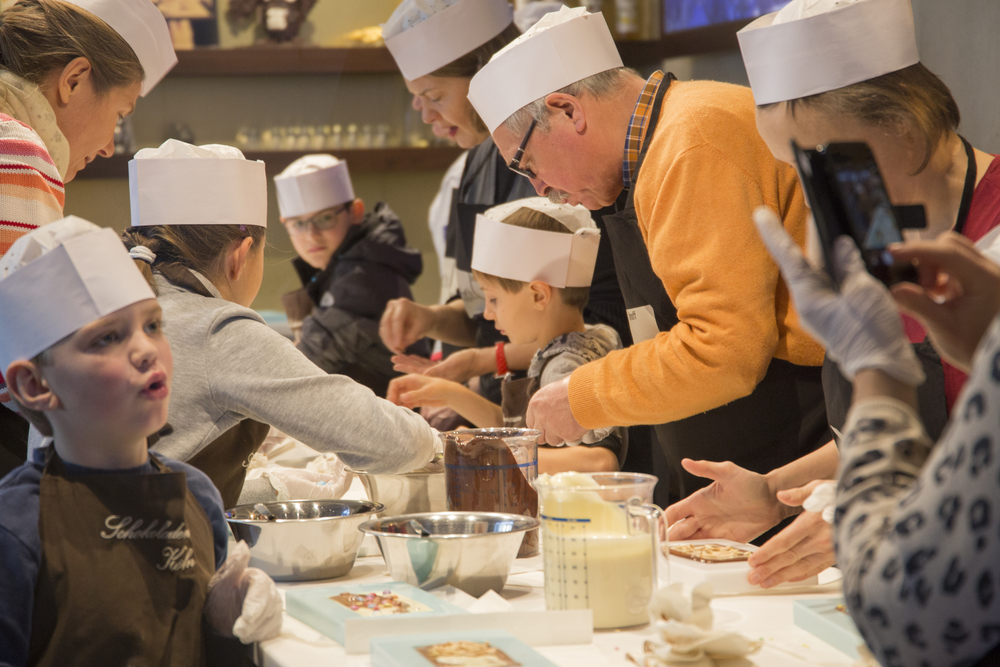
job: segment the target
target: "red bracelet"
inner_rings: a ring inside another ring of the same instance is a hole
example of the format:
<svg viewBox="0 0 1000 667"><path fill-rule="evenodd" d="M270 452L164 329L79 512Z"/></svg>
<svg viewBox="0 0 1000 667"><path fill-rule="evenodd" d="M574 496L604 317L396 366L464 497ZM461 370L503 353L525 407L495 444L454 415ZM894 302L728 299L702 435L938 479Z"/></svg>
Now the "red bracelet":
<svg viewBox="0 0 1000 667"><path fill-rule="evenodd" d="M495 351L497 370L496 377L502 377L508 374L509 371L504 351L504 347L505 343L501 341L495 344Z"/></svg>

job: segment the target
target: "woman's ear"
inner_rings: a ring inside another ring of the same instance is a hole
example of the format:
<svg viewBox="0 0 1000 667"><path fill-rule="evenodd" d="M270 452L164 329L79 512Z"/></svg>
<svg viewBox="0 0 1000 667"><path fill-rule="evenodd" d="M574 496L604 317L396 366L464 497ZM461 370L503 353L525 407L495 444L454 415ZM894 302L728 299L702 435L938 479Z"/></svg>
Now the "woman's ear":
<svg viewBox="0 0 1000 667"><path fill-rule="evenodd" d="M536 310L545 310L551 301L553 293L553 288L546 283L539 281L533 281L527 286L531 292L533 301L533 305Z"/></svg>
<svg viewBox="0 0 1000 667"><path fill-rule="evenodd" d="M363 222L365 211L364 201L357 197L352 203L350 208L351 220L351 225L358 225Z"/></svg>
<svg viewBox="0 0 1000 667"><path fill-rule="evenodd" d="M254 242L252 238L248 236L232 245L226 260L226 274L230 281L235 281L239 279L245 267Z"/></svg>
<svg viewBox="0 0 1000 667"><path fill-rule="evenodd" d="M55 410L61 406L59 400L42 376L41 369L38 364L25 360L18 360L11 363L5 376L9 393L17 402L26 408L40 412Z"/></svg>
<svg viewBox="0 0 1000 667"><path fill-rule="evenodd" d="M74 59L67 64L57 76L55 83L55 97L61 105L65 105L69 103L71 97L80 91L83 84L91 81L92 69L90 61L86 58L81 56Z"/></svg>

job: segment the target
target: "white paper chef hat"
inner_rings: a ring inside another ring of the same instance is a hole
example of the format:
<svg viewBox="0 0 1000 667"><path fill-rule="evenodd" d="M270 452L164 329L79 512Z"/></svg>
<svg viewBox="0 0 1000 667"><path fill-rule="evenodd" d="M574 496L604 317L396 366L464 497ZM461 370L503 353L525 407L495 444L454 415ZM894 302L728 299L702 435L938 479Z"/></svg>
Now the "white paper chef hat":
<svg viewBox="0 0 1000 667"><path fill-rule="evenodd" d="M12 361L32 358L87 324L138 301L156 298L115 232L74 216L70 216L37 229L18 239L0 260L0 368L5 372Z"/></svg>
<svg viewBox="0 0 1000 667"><path fill-rule="evenodd" d="M241 151L232 147L214 144L195 146L170 138L159 147L140 150L128 164L132 226L178 225L187 224L220 224L266 226L267 214L265 166L263 162L246 160Z"/></svg>
<svg viewBox="0 0 1000 667"><path fill-rule="evenodd" d="M101 19L120 35L131 47L143 68L145 74L141 91L141 96L146 96L178 61L173 48L166 20L158 8L149 0L64 0L69 3L89 11Z"/></svg>
<svg viewBox="0 0 1000 667"><path fill-rule="evenodd" d="M525 282L537 280L558 288L591 286L601 236L588 210L580 206L553 203L543 196L509 202L492 208L477 216L471 268L488 275ZM525 206L553 217L568 228L572 234L529 229L501 222Z"/></svg>
<svg viewBox="0 0 1000 667"><path fill-rule="evenodd" d="M756 103L761 105L800 98L833 90L864 81L917 64L919 60L910 0L793 0L780 11L761 17L740 31L738 37L745 65Z"/></svg>
<svg viewBox="0 0 1000 667"><path fill-rule="evenodd" d="M526 32L540 20L546 14L560 10L565 4L562 2L536 0L515 11L513 19L515 24L522 33Z"/></svg>
<svg viewBox="0 0 1000 667"><path fill-rule="evenodd" d="M315 154L301 157L293 162L274 178L275 187L280 215L284 218L303 216L354 200L355 196L346 162L327 154Z"/></svg>
<svg viewBox="0 0 1000 667"><path fill-rule="evenodd" d="M404 0L381 28L385 43L405 78L411 81L431 73L476 49L500 34L513 20L513 10L508 0Z"/></svg>
<svg viewBox="0 0 1000 667"><path fill-rule="evenodd" d="M470 84L468 98L491 132L514 113L531 102L595 74L624 66L603 15L587 13L585 8L563 8L558 11L546 14L524 34L498 52L484 68L474 76Z"/></svg>

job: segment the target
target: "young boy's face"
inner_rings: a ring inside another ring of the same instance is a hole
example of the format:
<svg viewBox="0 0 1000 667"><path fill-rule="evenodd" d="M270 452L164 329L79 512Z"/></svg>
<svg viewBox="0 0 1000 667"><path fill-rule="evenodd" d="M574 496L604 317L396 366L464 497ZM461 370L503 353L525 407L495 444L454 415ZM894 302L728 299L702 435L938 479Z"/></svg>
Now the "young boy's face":
<svg viewBox="0 0 1000 667"><path fill-rule="evenodd" d="M496 328L514 344L535 342L540 334L542 311L535 307L534 292L526 285L518 293L513 293L487 279L479 279L485 298L484 318L495 322Z"/></svg>
<svg viewBox="0 0 1000 667"><path fill-rule="evenodd" d="M85 326L50 349L48 362L41 367L42 377L59 401L59 409L45 413L53 423L62 422L65 427L88 432L106 431L108 438L142 438L159 430L166 424L172 363L170 347L162 332L161 309L155 299L147 299L130 305Z"/></svg>
<svg viewBox="0 0 1000 667"><path fill-rule="evenodd" d="M343 242L353 222L352 203L326 209L312 215L283 218L282 222L288 232L294 248L300 258L314 268L321 270L326 268L332 256Z"/></svg>

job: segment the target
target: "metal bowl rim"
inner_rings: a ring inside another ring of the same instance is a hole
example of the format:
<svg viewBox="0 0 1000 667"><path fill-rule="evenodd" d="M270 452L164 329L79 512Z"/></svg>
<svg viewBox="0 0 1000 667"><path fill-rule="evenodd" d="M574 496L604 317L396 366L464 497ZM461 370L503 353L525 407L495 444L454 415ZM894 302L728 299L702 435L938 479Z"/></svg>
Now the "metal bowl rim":
<svg viewBox="0 0 1000 667"><path fill-rule="evenodd" d="M444 469L437 471L412 471L400 473L375 473L363 470L353 469L348 468L347 471L360 476L362 475L369 476L391 476L396 477L419 476L440 475L444 475Z"/></svg>
<svg viewBox="0 0 1000 667"><path fill-rule="evenodd" d="M367 509L346 515L319 517L299 519L243 519L231 518L228 514L239 509L248 507L252 509L255 505L249 504L239 505L224 511L226 522L253 525L286 524L313 522L321 522L333 520L340 520L367 516L371 514L377 514L385 510L385 505L374 501L364 500L344 499L342 500L304 500L272 501L276 503L312 502L333 502L345 504L352 507L363 505L371 505ZM272 503L263 503L265 506Z"/></svg>
<svg viewBox="0 0 1000 667"><path fill-rule="evenodd" d="M492 435L500 432L513 431L519 431L520 435L501 436L496 437L530 437L531 435L542 436L541 432L535 429L506 427L489 427L487 428L463 429L456 429L449 431L444 431L439 433L439 437L443 437L452 434L473 434Z"/></svg>
<svg viewBox="0 0 1000 667"><path fill-rule="evenodd" d="M396 537L426 539L443 539L448 540L487 537L493 535L508 535L531 530L540 526L540 520L525 515L491 512L448 511L444 512L435 512L408 514L369 520L357 528L366 534L370 534L376 537ZM498 518L527 521L530 525L501 533L497 532L464 534L432 534L425 537L420 535L405 533L388 533L373 529L371 524L401 520L417 520L423 517L450 516L481 516L491 518Z"/></svg>

